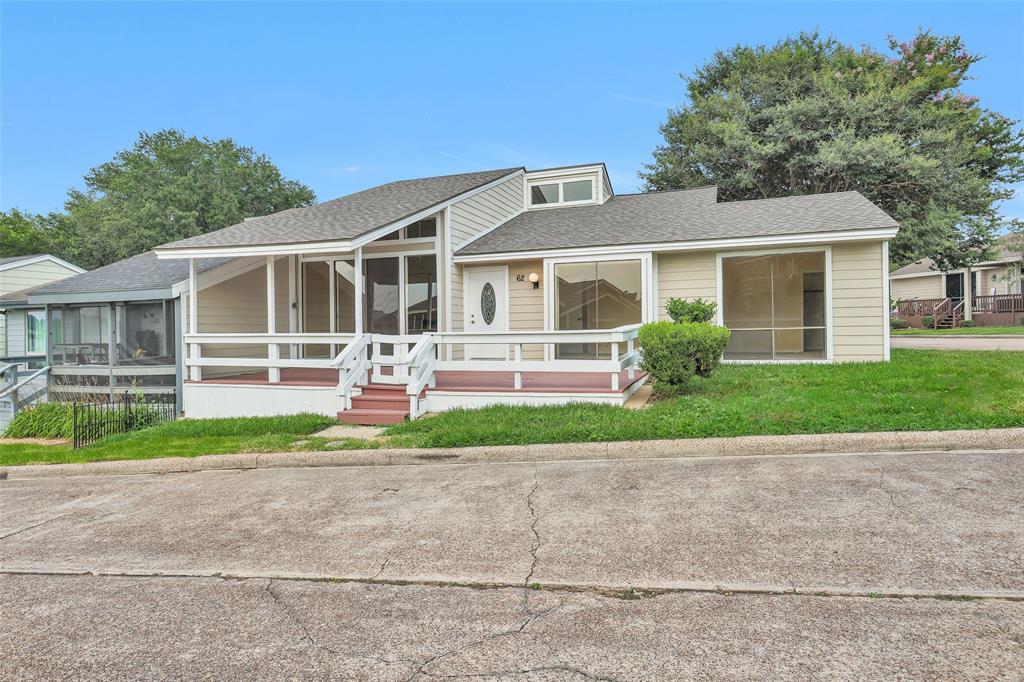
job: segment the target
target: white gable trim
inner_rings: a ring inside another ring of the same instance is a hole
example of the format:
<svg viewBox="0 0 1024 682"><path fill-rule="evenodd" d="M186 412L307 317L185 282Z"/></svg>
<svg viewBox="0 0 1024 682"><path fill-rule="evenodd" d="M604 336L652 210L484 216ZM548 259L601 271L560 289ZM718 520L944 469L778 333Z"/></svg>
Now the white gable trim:
<svg viewBox="0 0 1024 682"><path fill-rule="evenodd" d="M0 265L0 271L9 270L47 261L71 270L77 274L85 273L86 270L50 254L42 254L33 257L29 257Z"/></svg>
<svg viewBox="0 0 1024 682"><path fill-rule="evenodd" d="M293 243L262 245L188 247L169 249L158 247L153 250L159 259L174 259L208 257L241 256L255 256L332 253L352 251L394 231L435 214L459 202L524 173L520 168L483 185L457 195L443 202L433 205L406 217L370 231L352 239L320 242Z"/></svg>

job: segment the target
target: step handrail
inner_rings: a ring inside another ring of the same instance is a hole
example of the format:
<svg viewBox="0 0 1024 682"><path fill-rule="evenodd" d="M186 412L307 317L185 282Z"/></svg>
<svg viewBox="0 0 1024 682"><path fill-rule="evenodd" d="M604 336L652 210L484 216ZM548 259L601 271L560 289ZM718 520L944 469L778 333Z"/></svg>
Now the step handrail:
<svg viewBox="0 0 1024 682"><path fill-rule="evenodd" d="M46 374L50 371L50 366L46 366L34 372L23 379L1 390L0 391L0 400L13 393L15 395L12 399L16 411L18 407L17 391L21 388L41 375Z"/></svg>
<svg viewBox="0 0 1024 682"><path fill-rule="evenodd" d="M365 383L368 378L369 360L367 352L370 334L358 334L331 363L331 367L337 367L339 371L339 380L337 391L342 398L344 411L352 408L352 393L356 384L361 382Z"/></svg>

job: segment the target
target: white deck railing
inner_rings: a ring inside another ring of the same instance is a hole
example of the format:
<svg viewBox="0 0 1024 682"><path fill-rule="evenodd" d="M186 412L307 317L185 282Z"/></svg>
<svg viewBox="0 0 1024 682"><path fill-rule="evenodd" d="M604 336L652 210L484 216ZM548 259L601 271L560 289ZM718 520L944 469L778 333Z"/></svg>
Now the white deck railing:
<svg viewBox="0 0 1024 682"><path fill-rule="evenodd" d="M339 371L338 394L342 397L345 409L349 409L358 384L366 383L372 370L374 382L406 385L412 419L422 414L421 392L435 385L435 371L511 372L515 390L523 389L523 372L607 373L611 390L619 390L622 370L633 380L641 355L636 346L639 323L606 330L532 331L476 333L468 332L448 332L413 335L360 334L228 333L186 334L184 340L189 351L185 359L192 381L201 380L202 367L267 368L270 383L278 381L281 368L333 368ZM581 344L606 346L610 349L606 359L555 358L558 344ZM267 346L264 357L202 356L201 347L206 345L246 347ZM303 345L344 346L343 350L332 358L299 358L298 347ZM543 349L547 359L524 359L526 346ZM281 346L289 347L289 357L280 357ZM473 353L496 356L485 358L473 357ZM480 353L481 345L496 350Z"/></svg>
<svg viewBox="0 0 1024 682"><path fill-rule="evenodd" d="M308 345L324 345L335 349L340 346L346 346L355 338L355 334L306 333L200 333L184 335L184 341L187 351L184 363L189 369L189 377L193 382L202 380L202 367L230 367L267 369L271 383L279 380L279 370L286 368L330 368L334 359L334 350L322 358L302 358L298 347ZM202 346L266 347L265 355L259 356L247 355L241 348L236 354L203 356ZM281 346L288 347L286 356L282 357Z"/></svg>

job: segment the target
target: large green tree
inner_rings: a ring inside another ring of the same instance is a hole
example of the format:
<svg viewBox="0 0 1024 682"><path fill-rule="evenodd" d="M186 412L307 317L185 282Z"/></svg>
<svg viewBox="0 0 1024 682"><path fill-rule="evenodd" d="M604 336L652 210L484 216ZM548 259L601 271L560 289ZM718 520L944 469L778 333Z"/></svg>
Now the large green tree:
<svg viewBox="0 0 1024 682"><path fill-rule="evenodd" d="M63 212L46 217L54 251L85 268L93 268L140 253L160 244L216 230L240 222L247 218L314 203L314 191L297 181L286 179L267 157L228 139L214 140L189 136L178 130L166 130L140 134L135 146L117 153L113 159L91 170L85 177L85 190L71 189Z"/></svg>
<svg viewBox="0 0 1024 682"><path fill-rule="evenodd" d="M856 189L878 204L904 226L890 249L893 261L902 265L925 256L953 258L969 243L972 253L988 251L994 235L1004 227L998 205L1013 195L1011 184L1024 179L1024 136L1015 121L981 107L977 99L959 91L978 55L968 53L957 36L941 37L922 31L911 42L899 43L890 36L888 56L867 47L858 50L817 34L803 34L771 46L739 46L720 52L687 79L688 103L672 111L661 128L664 140L641 175L648 191L717 184L723 200L751 199Z"/></svg>
<svg viewBox="0 0 1024 682"><path fill-rule="evenodd" d="M47 252L51 250L50 233L43 217L23 212L15 208L8 211L0 211L0 258L12 256L28 255Z"/></svg>

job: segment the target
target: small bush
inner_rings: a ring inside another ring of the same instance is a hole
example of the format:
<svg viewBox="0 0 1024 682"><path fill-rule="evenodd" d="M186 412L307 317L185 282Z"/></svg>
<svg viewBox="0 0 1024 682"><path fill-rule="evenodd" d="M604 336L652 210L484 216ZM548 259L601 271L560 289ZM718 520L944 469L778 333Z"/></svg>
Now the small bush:
<svg viewBox="0 0 1024 682"><path fill-rule="evenodd" d="M922 317L922 326L925 328L934 328L934 317L930 315Z"/></svg>
<svg viewBox="0 0 1024 682"><path fill-rule="evenodd" d="M891 329L900 330L904 329L908 329L910 325L907 321L897 318L891 318L890 323Z"/></svg>
<svg viewBox="0 0 1024 682"><path fill-rule="evenodd" d="M73 413L71 404L51 402L53 403L43 403L20 410L14 419L7 427L4 436L12 438L52 438L69 439L73 437Z"/></svg>
<svg viewBox="0 0 1024 682"><path fill-rule="evenodd" d="M675 322L680 323L685 322L708 323L715 319L717 304L700 298L689 301L677 298L670 298L665 306L669 317Z"/></svg>
<svg viewBox="0 0 1024 682"><path fill-rule="evenodd" d="M972 328L977 326L976 321L972 320L962 320L959 326L965 328Z"/></svg>
<svg viewBox="0 0 1024 682"><path fill-rule="evenodd" d="M721 362L722 355L730 337L730 332L726 328L704 323L682 323L659 322L642 325L638 337L642 353L641 367L651 375L657 389L663 393L674 393L683 390L695 375L710 377Z"/></svg>

